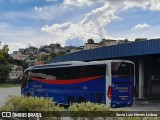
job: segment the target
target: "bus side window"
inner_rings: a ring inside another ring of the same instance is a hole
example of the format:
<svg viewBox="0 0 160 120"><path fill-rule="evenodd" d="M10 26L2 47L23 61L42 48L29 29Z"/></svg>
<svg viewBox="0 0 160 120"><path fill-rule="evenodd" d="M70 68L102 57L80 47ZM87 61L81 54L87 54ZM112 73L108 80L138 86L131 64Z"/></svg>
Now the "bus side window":
<svg viewBox="0 0 160 120"><path fill-rule="evenodd" d="M79 73L80 69L79 71L79 66L75 66L71 67L64 67L63 71L64 69L64 79L76 79L80 77L80 71Z"/></svg>
<svg viewBox="0 0 160 120"><path fill-rule="evenodd" d="M32 70L30 76L31 74L31 78L37 78L47 80L58 80L56 79L61 80L63 79L63 68L48 68L46 69L40 69Z"/></svg>
<svg viewBox="0 0 160 120"><path fill-rule="evenodd" d="M92 70L91 76L100 76L104 75L105 77L106 73L106 65L102 65L104 64L100 65L92 65L91 68L91 72Z"/></svg>

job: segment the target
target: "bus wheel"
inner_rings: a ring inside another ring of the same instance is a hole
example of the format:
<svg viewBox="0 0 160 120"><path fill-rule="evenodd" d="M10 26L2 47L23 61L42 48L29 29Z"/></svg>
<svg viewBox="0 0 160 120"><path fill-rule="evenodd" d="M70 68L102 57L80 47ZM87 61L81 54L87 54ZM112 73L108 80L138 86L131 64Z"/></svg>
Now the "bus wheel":
<svg viewBox="0 0 160 120"><path fill-rule="evenodd" d="M74 97L68 97L67 101L69 106L73 105L76 101Z"/></svg>
<svg viewBox="0 0 160 120"><path fill-rule="evenodd" d="M86 99L85 98L80 96L80 97L77 98L77 102L80 103L85 103L86 101Z"/></svg>
<svg viewBox="0 0 160 120"><path fill-rule="evenodd" d="M30 97L31 95L31 93L27 93L27 97Z"/></svg>

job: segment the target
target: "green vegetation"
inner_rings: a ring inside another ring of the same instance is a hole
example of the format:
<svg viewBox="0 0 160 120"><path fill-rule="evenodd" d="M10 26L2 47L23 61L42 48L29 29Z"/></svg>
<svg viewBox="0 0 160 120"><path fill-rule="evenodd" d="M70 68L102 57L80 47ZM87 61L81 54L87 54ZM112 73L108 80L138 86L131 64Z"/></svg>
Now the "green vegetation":
<svg viewBox="0 0 160 120"><path fill-rule="evenodd" d="M88 102L86 103L74 104L67 109L65 109L61 107L54 102L53 103L52 99L46 98L40 97L42 98L34 97L15 96L11 96L4 106L0 107L0 111L10 111L23 113L30 112L42 112L42 116L44 117L39 119L42 120L56 120L61 118L65 112L70 113L67 115L70 115L71 119L76 120L98 120L96 119L105 120L128 120L140 120L143 118L141 117L113 117L115 116L115 112L119 113L123 113L129 111L125 108L110 108L105 106L107 105L103 104L100 104ZM144 120L159 120L160 118L158 117L143 117ZM55 117L51 117L50 115L53 115L53 112ZM44 112L46 111L50 111L50 112ZM112 117L107 117L107 116L111 116ZM51 111L52 111L52 113L50 113ZM35 119L37 118L32 118Z"/></svg>
<svg viewBox="0 0 160 120"><path fill-rule="evenodd" d="M62 108L55 104L56 103L51 100L53 99L45 98L41 97L41 98L36 97L32 97L16 96L11 96L7 102L6 102L4 106L1 107L1 111L63 111L63 108Z"/></svg>
<svg viewBox="0 0 160 120"><path fill-rule="evenodd" d="M10 64L0 64L0 84L5 83L9 76L9 71L10 73L11 67L8 65Z"/></svg>
<svg viewBox="0 0 160 120"><path fill-rule="evenodd" d="M63 51L59 51L57 52L51 52L50 54L46 55L41 55L41 57L37 56L36 58L38 59L46 62L58 56L60 56L65 54L67 53Z"/></svg>
<svg viewBox="0 0 160 120"><path fill-rule="evenodd" d="M8 62L10 58L9 54L8 53L9 50L8 45L4 45L2 49L0 49L0 84L5 83L5 82L8 78L9 73L11 69L10 64L9 66Z"/></svg>
<svg viewBox="0 0 160 120"><path fill-rule="evenodd" d="M37 111L42 112L43 110L42 116L48 116L52 113L46 112L44 111L52 111L56 113L54 115L57 117L45 117L40 120L42 120L42 119L46 120L50 119L52 120L56 120L60 118L60 112L57 111L64 111L64 109L58 105L56 105L56 103L51 100L53 99L45 98L41 97L41 98L36 97L32 97L16 96L11 96L7 102L6 101L5 105L0 108L0 111L22 112L39 112Z"/></svg>
<svg viewBox="0 0 160 120"><path fill-rule="evenodd" d="M5 83L1 83L0 86L0 88L4 87L2 88L13 87L20 87L21 85L21 81L17 79L11 79L7 78L5 81Z"/></svg>
<svg viewBox="0 0 160 120"><path fill-rule="evenodd" d="M126 44L129 40L128 39L124 39L124 41Z"/></svg>
<svg viewBox="0 0 160 120"><path fill-rule="evenodd" d="M115 111L115 109L110 108L105 105L106 104L101 104L88 102L86 103L75 104L71 106L67 109L69 109L70 112L71 110L71 115L72 119L77 120L77 119L92 120L96 120L98 117L103 116L104 120L105 120L105 116L114 116L114 113L111 111ZM119 111L121 111L121 109L116 109ZM78 111L78 115L77 113Z"/></svg>
<svg viewBox="0 0 160 120"><path fill-rule="evenodd" d="M21 83L20 79L17 78L13 79L9 79L11 78L7 79L5 84L18 85L22 84Z"/></svg>
<svg viewBox="0 0 160 120"><path fill-rule="evenodd" d="M5 58L8 58L9 54L8 56L8 52L9 50L8 45L4 45L2 49L0 49L0 61L4 61L3 62L7 59Z"/></svg>
<svg viewBox="0 0 160 120"><path fill-rule="evenodd" d="M88 41L86 41L90 44L93 44L94 42L94 40L92 39L88 39Z"/></svg>
<svg viewBox="0 0 160 120"><path fill-rule="evenodd" d="M4 88L13 87L20 87L20 85L16 84L0 84L0 88Z"/></svg>
<svg viewBox="0 0 160 120"><path fill-rule="evenodd" d="M37 56L30 55L27 59L23 61L23 65L21 66L23 66L23 70L24 70L30 66L34 65L34 63L39 61L40 62L46 63L52 59L58 56L60 56L65 54L67 53L63 51L59 51L57 52L52 52L48 54L36 55Z"/></svg>
<svg viewBox="0 0 160 120"><path fill-rule="evenodd" d="M126 108L110 108L105 106L107 105L103 104L100 104L88 102L86 103L75 104L69 107L68 109L71 113L71 118L74 120L98 120L96 119L105 120L120 120L118 119L123 120L142 120L142 117L114 117L116 113L125 113L125 110L127 113L128 109ZM160 120L160 118L158 117L143 117L143 120ZM106 117L109 116L111 117Z"/></svg>
<svg viewBox="0 0 160 120"><path fill-rule="evenodd" d="M48 54L40 55L35 56L31 55L25 60L24 61L20 60L14 60L8 53L9 50L8 45L4 45L2 48L1 50L0 48L0 84L2 84L6 83L6 82L9 78L9 73L11 70L11 66L15 65L22 66L23 70L23 71L30 66L34 65L34 63L39 61L40 62L45 63L54 58L55 57L66 54L67 53L63 51L53 52ZM57 47L60 47L59 43L58 45L57 43ZM12 82L13 81L9 81L10 85ZM15 83L17 82L18 84L18 81L15 81Z"/></svg>

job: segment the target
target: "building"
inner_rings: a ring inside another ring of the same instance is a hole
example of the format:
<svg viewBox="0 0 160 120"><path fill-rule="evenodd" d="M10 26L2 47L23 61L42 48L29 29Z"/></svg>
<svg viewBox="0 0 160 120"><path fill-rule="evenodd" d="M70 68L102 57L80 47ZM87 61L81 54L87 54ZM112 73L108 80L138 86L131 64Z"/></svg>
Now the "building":
<svg viewBox="0 0 160 120"><path fill-rule="evenodd" d="M53 43L49 45L51 48L59 47L60 49L61 45L57 43L55 44Z"/></svg>
<svg viewBox="0 0 160 120"><path fill-rule="evenodd" d="M44 51L47 53L51 52L54 48L49 47L51 46L46 46L45 48L44 46Z"/></svg>
<svg viewBox="0 0 160 120"><path fill-rule="evenodd" d="M21 48L20 47L19 52L21 52L23 55L25 53L25 49Z"/></svg>
<svg viewBox="0 0 160 120"><path fill-rule="evenodd" d="M100 60L119 59L124 59L133 61L135 64L136 78L135 85L135 89L136 97L141 98L153 98L160 97L160 46L160 39L153 39L151 40L141 41L122 44L118 44L116 45L103 47L95 49L87 50L69 54L57 57L50 61L50 63L54 62L73 61L91 61Z"/></svg>
<svg viewBox="0 0 160 120"><path fill-rule="evenodd" d="M102 44L98 43L85 43L84 48L84 50L88 50L97 48L102 47Z"/></svg>
<svg viewBox="0 0 160 120"><path fill-rule="evenodd" d="M13 65L12 69L11 67L11 72L9 74L9 78L12 79L16 79L21 76L22 76L23 72L23 70L22 66Z"/></svg>
<svg viewBox="0 0 160 120"><path fill-rule="evenodd" d="M117 43L120 44L125 44L126 43L125 40L117 40ZM126 42L129 43L131 41Z"/></svg>
<svg viewBox="0 0 160 120"><path fill-rule="evenodd" d="M97 48L107 46L109 46L121 44L129 43L130 41L125 42L125 40L120 40L106 39L102 39L102 41L98 43L85 43L84 48L84 50L88 50Z"/></svg>
<svg viewBox="0 0 160 120"><path fill-rule="evenodd" d="M14 51L13 54L9 55L14 59L19 60L24 60L30 56L28 55L23 54L19 51Z"/></svg>
<svg viewBox="0 0 160 120"><path fill-rule="evenodd" d="M83 47L81 46L79 47L77 47L70 49L70 53L78 52L83 50Z"/></svg>
<svg viewBox="0 0 160 120"><path fill-rule="evenodd" d="M38 65L45 64L45 62L43 61L37 61L32 65Z"/></svg>
<svg viewBox="0 0 160 120"><path fill-rule="evenodd" d="M101 39L103 40L99 43L103 46L107 46L116 45L118 44L118 41L116 40L111 40L109 39L105 40L107 39Z"/></svg>

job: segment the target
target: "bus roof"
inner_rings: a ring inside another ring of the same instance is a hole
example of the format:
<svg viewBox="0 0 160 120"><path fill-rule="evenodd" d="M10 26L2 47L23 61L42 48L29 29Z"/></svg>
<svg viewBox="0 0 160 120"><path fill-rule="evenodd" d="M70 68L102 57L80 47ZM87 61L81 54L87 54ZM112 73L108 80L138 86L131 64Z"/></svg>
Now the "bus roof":
<svg viewBox="0 0 160 120"><path fill-rule="evenodd" d="M91 61L87 62L79 61L73 61L59 62L55 63L45 64L41 65L33 66L30 67L25 70L26 71L34 69L38 69L51 68L65 67L70 66L74 66L89 65L102 64L106 64L112 62L127 62L135 64L133 62L126 60L103 60L101 61Z"/></svg>

